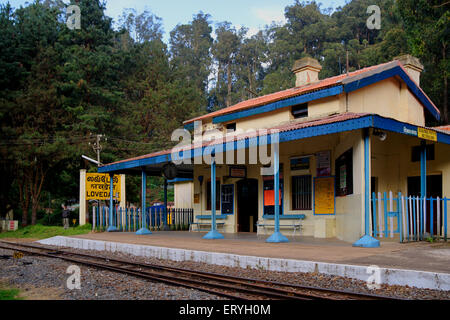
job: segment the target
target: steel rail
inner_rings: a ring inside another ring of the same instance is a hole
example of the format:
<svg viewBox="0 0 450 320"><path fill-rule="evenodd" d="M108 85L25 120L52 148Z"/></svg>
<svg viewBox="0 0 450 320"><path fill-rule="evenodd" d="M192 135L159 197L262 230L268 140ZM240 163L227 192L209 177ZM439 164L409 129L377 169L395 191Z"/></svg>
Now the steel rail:
<svg viewBox="0 0 450 320"><path fill-rule="evenodd" d="M200 290L207 285L224 290L244 292L253 296L262 296L281 299L318 300L346 300L350 299L355 300L394 300L395 298L371 294L356 293L345 290L336 290L286 283L212 273L159 265L127 261L122 259L104 257L95 255L73 252L40 246L6 241L0 241L0 243L16 246L49 251L45 253L27 252L25 253L38 254L50 257L63 259L69 261L111 270L111 271L122 272L156 281L161 281L175 285L179 285ZM225 292L214 290L206 289L204 291L236 299L243 299L243 297ZM162 271L163 273L156 274L142 269L142 268ZM97 260L95 262L78 259L81 257ZM0 246L0 248L12 250L23 251L9 247ZM129 268L140 268L138 272ZM176 279L175 281L172 273L176 272ZM111 263L119 264L118 266L111 265ZM105 263L98 262L103 259ZM185 277L180 277L181 273Z"/></svg>
<svg viewBox="0 0 450 320"><path fill-rule="evenodd" d="M311 300L311 298L302 298L275 292L271 290L265 290L254 288L246 283L247 287L243 287L217 282L207 282L200 280L176 276L174 281L174 275L165 275L161 273L157 274L151 274L142 270L136 271L129 268L135 266L131 263L125 266L109 265L106 263L96 262L70 257L70 255L77 256L77 254L68 252L54 251L53 252L46 248L32 248L34 249L51 251L49 252L38 252L27 249L20 248L21 244L13 244L13 246L5 246L0 244L0 248L17 251L29 254L61 259L67 261L107 270L124 273L154 281L163 282L177 286L181 286L206 292L235 299L242 299L246 300L250 299L261 298L292 299L303 300ZM237 292L248 294L247 296L237 295L229 292ZM109 261L103 257L95 257L104 260ZM219 288L225 291L217 290Z"/></svg>

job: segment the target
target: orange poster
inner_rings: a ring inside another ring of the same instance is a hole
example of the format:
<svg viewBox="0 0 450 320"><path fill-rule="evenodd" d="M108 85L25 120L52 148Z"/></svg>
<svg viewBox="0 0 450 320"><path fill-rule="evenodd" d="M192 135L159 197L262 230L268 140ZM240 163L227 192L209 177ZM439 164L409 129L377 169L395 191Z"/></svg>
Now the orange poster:
<svg viewBox="0 0 450 320"><path fill-rule="evenodd" d="M274 190L264 190L264 206L274 206L275 204L274 194ZM281 190L279 190L279 205L281 205L281 199L282 193L281 195Z"/></svg>

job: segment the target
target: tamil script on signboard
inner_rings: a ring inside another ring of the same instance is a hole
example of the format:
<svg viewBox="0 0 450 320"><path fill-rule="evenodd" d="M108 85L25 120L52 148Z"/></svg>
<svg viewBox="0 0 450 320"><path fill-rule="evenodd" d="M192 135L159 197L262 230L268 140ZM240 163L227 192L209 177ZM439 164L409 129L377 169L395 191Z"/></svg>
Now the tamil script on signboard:
<svg viewBox="0 0 450 320"><path fill-rule="evenodd" d="M86 199L89 200L93 199L98 200L110 200L110 178L109 174L90 173L86 173ZM114 200L121 201L120 187L121 183L120 179L120 175L113 175L113 196Z"/></svg>

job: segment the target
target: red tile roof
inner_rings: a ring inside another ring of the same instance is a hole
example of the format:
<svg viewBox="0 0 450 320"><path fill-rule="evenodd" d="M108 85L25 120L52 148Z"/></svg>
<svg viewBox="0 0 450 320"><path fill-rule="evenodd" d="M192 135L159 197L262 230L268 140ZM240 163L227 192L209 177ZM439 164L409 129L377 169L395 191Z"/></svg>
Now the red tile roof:
<svg viewBox="0 0 450 320"><path fill-rule="evenodd" d="M289 98L326 88L340 85L344 82L352 81L365 76L369 76L374 73L380 72L387 68L399 66L402 68L405 74L409 76L402 64L399 61L396 60L385 63L368 67L345 74L340 75L324 79L312 84L297 87L269 94L240 102L232 106L215 111L183 122L184 124L188 124L198 120L202 120L243 110L264 105ZM433 108L439 113L440 113L438 109L420 87L416 84L417 87L430 102ZM414 81L410 76L410 80Z"/></svg>
<svg viewBox="0 0 450 320"><path fill-rule="evenodd" d="M296 87L251 99L240 102L232 106L215 111L183 122L186 124L199 120L215 117L217 116L244 110L250 108L259 106L285 99L333 86L339 85L342 80L348 77L352 77L378 68L393 62L390 62L368 67L347 74L343 74L321 80L315 83L303 86ZM397 61L394 62L400 65L402 64Z"/></svg>
<svg viewBox="0 0 450 320"><path fill-rule="evenodd" d="M435 129L441 131L445 131L447 134L447 132L450 133L450 125L447 125L443 126L433 127L430 129Z"/></svg>
<svg viewBox="0 0 450 320"><path fill-rule="evenodd" d="M299 129L344 121L363 117L369 115L369 113L344 113L342 114L332 115L306 121L291 122L271 128L267 128L266 131L259 131L253 136L262 136L268 133L272 130L276 130L280 132L284 132ZM184 149L180 148L180 150L189 150L210 145L235 141L239 141L249 137L249 133L244 133L233 136L223 137L222 139L218 138L211 141L205 141L201 143L190 144L190 145L184 147ZM111 165L119 163L155 157L158 156L170 154L173 149L168 149L156 152L132 158L122 160L105 165Z"/></svg>

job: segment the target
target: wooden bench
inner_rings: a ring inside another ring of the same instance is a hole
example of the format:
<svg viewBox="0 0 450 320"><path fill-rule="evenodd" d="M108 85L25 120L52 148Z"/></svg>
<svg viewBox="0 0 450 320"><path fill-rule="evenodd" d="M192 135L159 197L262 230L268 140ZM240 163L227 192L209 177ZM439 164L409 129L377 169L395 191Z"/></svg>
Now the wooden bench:
<svg viewBox="0 0 450 320"><path fill-rule="evenodd" d="M280 220L294 220L290 223L280 221L280 225L279 223L280 228L287 228L292 229L294 230L293 235L294 237L298 229L300 233L301 227L302 229L301 220L305 220L305 216L304 214L300 214L298 215L281 215L279 216ZM266 220L274 220L274 215L264 215L263 218L264 222L257 221L256 226L259 227L263 227L265 231L265 229L270 227L271 228L275 228L274 223L267 223Z"/></svg>
<svg viewBox="0 0 450 320"><path fill-rule="evenodd" d="M196 231L208 231L211 229L212 221L211 222L212 216L210 215L198 215L196 216L197 222L194 222L190 223L189 228L189 232L193 231L193 226L194 226L198 227ZM227 215L216 215L216 220L224 220L226 219ZM224 228L225 222L218 222L216 221L216 227L220 227ZM210 227L207 229L202 229L201 226ZM210 221L205 221L205 220L209 220Z"/></svg>

